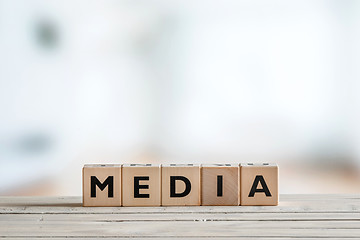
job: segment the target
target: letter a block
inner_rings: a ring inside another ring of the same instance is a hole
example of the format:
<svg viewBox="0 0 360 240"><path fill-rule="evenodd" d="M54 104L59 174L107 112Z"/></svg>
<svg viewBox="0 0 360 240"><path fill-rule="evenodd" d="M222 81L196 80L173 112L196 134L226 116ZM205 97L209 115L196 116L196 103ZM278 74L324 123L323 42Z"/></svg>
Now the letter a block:
<svg viewBox="0 0 360 240"><path fill-rule="evenodd" d="M122 169L123 183L122 190L123 202L123 206L161 206L161 170L159 165L145 164L124 164Z"/></svg>
<svg viewBox="0 0 360 240"><path fill-rule="evenodd" d="M85 165L83 168L83 206L121 206L121 165L109 164L96 164L94 165Z"/></svg>
<svg viewBox="0 0 360 240"><path fill-rule="evenodd" d="M200 204L200 169L199 165L189 164L167 164L162 166L162 206L188 206L192 205L199 206Z"/></svg>
<svg viewBox="0 0 360 240"><path fill-rule="evenodd" d="M269 205L278 205L278 166L275 164L270 164L266 163L260 164L253 164L249 163L247 164L241 164L241 169L240 173L241 177L241 205L249 206L262 205L264 206Z"/></svg>
<svg viewBox="0 0 360 240"><path fill-rule="evenodd" d="M201 197L202 205L208 206L217 205L240 205L240 193L239 164L203 164L201 170Z"/></svg>

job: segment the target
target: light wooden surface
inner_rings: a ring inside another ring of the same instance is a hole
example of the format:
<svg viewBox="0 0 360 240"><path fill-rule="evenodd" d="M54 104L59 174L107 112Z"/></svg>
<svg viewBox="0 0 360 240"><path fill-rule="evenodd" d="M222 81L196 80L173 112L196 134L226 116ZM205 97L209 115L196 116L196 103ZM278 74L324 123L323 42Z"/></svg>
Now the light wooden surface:
<svg viewBox="0 0 360 240"><path fill-rule="evenodd" d="M81 197L0 197L0 237L14 239L52 238L61 239L69 238L82 239L89 239L97 237L111 238L174 239L190 238L195 239L223 239L227 238L240 239L320 239L328 238L335 239L360 239L360 195L280 195L280 201L278 206L203 206L167 207L81 207Z"/></svg>

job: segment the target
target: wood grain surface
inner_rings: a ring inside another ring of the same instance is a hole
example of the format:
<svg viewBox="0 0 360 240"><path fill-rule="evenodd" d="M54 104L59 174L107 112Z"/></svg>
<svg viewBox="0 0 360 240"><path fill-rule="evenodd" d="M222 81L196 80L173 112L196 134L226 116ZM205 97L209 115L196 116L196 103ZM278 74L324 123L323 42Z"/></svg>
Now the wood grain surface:
<svg viewBox="0 0 360 240"><path fill-rule="evenodd" d="M197 206L175 207L82 207L81 197L0 197L0 237L12 239L34 239L39 238L46 239L50 238L61 239L69 238L80 239L105 238L109 239L122 238L151 239L182 239L186 238L199 239L282 239L360 239L360 195L280 195L280 201L278 206Z"/></svg>

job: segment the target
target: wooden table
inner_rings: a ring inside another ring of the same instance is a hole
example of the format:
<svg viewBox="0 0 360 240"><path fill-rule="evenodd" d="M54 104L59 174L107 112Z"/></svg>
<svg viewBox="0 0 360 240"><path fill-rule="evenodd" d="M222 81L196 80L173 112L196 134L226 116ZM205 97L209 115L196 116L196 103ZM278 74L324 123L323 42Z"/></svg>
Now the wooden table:
<svg viewBox="0 0 360 240"><path fill-rule="evenodd" d="M241 239L319 239L323 238L342 239L347 238L360 239L360 195L280 195L280 206L258 207L233 206L167 207L127 207L87 208L81 207L81 197L0 197L0 237L15 239L26 238L53 238L60 239L67 238L86 239L98 237L111 238L178 239L186 238L201 239L213 238L220 239L228 238Z"/></svg>

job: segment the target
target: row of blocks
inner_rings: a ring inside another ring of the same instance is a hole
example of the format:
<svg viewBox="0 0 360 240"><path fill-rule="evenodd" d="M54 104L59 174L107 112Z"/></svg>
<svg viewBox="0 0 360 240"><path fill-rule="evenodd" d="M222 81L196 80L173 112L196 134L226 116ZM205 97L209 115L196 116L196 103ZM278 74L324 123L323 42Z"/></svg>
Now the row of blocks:
<svg viewBox="0 0 360 240"><path fill-rule="evenodd" d="M85 165L83 169L83 206L195 206L204 205L208 206L225 205L243 205L247 206L264 205L278 205L278 165L266 163L260 164L249 164L204 164L200 165L192 164L165 164L161 165L145 164L127 164Z"/></svg>

